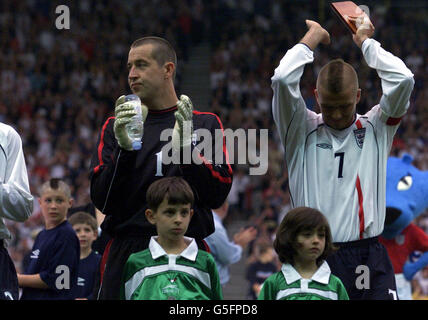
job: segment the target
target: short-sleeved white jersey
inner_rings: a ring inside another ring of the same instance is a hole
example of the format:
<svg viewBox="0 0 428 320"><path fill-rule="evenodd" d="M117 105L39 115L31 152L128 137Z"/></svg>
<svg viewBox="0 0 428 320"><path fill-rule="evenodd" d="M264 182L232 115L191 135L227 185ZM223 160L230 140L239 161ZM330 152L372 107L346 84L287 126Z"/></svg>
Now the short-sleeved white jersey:
<svg viewBox="0 0 428 320"><path fill-rule="evenodd" d="M293 207L306 206L316 208L326 216L330 225L334 242L345 242L377 236L383 231L385 212L386 165L393 139L401 118L408 111L409 99L414 84L413 75L401 60L383 49L378 42L372 39L363 41L362 50L365 60L370 67L376 69L381 80L383 94L379 104L364 115L357 114L354 124L343 130L335 130L324 123L321 115L307 109L299 88L300 79L303 73L305 64L313 62L313 53L305 44L298 44L291 48L282 59L272 78L273 98L273 114L285 151L286 162L289 173L290 194Z"/></svg>

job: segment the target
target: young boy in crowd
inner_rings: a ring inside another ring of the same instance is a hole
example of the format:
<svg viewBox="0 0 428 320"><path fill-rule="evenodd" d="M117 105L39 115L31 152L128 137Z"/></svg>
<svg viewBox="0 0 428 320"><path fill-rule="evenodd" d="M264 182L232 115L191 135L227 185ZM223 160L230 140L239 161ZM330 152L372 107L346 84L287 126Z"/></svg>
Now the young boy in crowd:
<svg viewBox="0 0 428 320"><path fill-rule="evenodd" d="M283 264L280 271L270 276L263 284L258 299L263 300L350 300L343 284L339 278L332 274L325 259L337 249L333 246L330 228L327 220L322 213L315 209L307 207L299 207L288 212L279 226L274 244L274 248L278 255L279 259Z"/></svg>
<svg viewBox="0 0 428 320"><path fill-rule="evenodd" d="M131 255L125 265L122 279L120 296L122 300L217 300L222 299L222 293L217 269L213 258L211 254L198 248L194 239L185 236L193 211L194 196L192 190L186 181L179 177L169 177L155 181L149 188L146 195L148 207L145 213L148 221L156 226L157 235L150 238L149 248Z"/></svg>
<svg viewBox="0 0 428 320"><path fill-rule="evenodd" d="M275 258L275 253L270 242L261 241L261 242L255 244L255 251L254 256L256 261L250 262L246 271L246 278L249 283L249 290L247 295L247 299L257 300L261 288L263 283L267 278L279 270Z"/></svg>
<svg viewBox="0 0 428 320"><path fill-rule="evenodd" d="M41 187L39 202L45 226L44 230L40 231L35 240L30 257L30 261L25 274L18 274L18 285L23 288L21 300L52 300L56 299L63 300L74 299L76 292L80 250L78 238L71 226L66 219L67 211L72 205L73 201L69 186L64 182L59 179L54 178L44 183Z"/></svg>
<svg viewBox="0 0 428 320"><path fill-rule="evenodd" d="M75 232L79 240L80 246L80 260L79 264L77 298L82 299L92 299L92 293L96 276L99 271L99 266L101 258L101 255L94 251L92 249L93 242L97 239L98 233L98 227L97 220L87 212L80 211L71 215L68 220Z"/></svg>

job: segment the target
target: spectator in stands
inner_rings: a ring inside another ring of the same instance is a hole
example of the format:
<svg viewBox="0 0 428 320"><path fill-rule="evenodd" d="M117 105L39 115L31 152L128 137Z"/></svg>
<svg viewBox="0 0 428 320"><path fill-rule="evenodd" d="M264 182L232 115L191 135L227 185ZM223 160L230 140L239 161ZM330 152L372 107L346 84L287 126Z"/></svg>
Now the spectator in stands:
<svg viewBox="0 0 428 320"><path fill-rule="evenodd" d="M249 283L249 287L248 291L247 298L248 299L256 300L261 289L263 282L271 275L278 271L278 262L273 250L272 243L270 242L261 242L256 245L255 252L254 256L256 260L248 265L246 273L246 278Z"/></svg>
<svg viewBox="0 0 428 320"><path fill-rule="evenodd" d="M212 211L214 220L215 229L214 233L209 236L205 239L208 245L216 263L220 278L220 282L223 287L225 285L230 281L229 266L241 260L244 251L249 243L254 240L257 235L257 229L251 226L246 228L243 228L238 232L233 235L233 241L230 241L228 235L227 230L223 224L223 222L227 215L229 206L226 200L221 207Z"/></svg>
<svg viewBox="0 0 428 320"><path fill-rule="evenodd" d="M412 296L414 300L428 300L428 267L425 267L425 268L416 273L414 278L412 279L412 283L413 291Z"/></svg>

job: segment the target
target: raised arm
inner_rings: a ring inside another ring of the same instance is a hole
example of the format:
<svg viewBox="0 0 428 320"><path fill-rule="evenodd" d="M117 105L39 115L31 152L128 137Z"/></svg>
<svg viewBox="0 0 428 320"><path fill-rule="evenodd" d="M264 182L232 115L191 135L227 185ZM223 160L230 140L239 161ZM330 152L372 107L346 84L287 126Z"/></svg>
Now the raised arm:
<svg viewBox="0 0 428 320"><path fill-rule="evenodd" d="M368 66L376 70L381 79L382 91L383 92L380 103L383 114L384 120L390 124L397 124L401 118L406 112L409 106L409 100L414 84L413 74L406 66L402 60L382 48L380 43L371 38L374 33L374 28L367 16L364 21L358 29L356 33L353 37L354 42L361 48L363 55Z"/></svg>
<svg viewBox="0 0 428 320"><path fill-rule="evenodd" d="M299 85L301 77L304 71L304 66L309 63L313 63L313 50L321 43L326 44L330 43L330 37L327 31L320 26L316 21L306 20L308 30L299 43L292 48L288 50L284 57L281 59L280 64L275 70L274 75L271 79L272 81L273 97L272 106L274 119L280 133L281 141L285 145L285 137L293 119L299 122L298 118L304 116L306 110L306 106L301 94Z"/></svg>
<svg viewBox="0 0 428 320"><path fill-rule="evenodd" d="M327 45L330 43L330 36L328 32L323 28L322 28L320 24L314 21L310 20L306 20L306 24L308 28L307 32L301 40L300 43L306 44L313 52L317 46L321 43Z"/></svg>

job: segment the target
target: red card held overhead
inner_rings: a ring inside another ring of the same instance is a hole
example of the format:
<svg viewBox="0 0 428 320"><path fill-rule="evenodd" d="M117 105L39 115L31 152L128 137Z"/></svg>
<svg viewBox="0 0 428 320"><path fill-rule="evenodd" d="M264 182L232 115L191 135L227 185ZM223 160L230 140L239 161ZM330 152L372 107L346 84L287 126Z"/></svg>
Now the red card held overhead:
<svg viewBox="0 0 428 320"><path fill-rule="evenodd" d="M332 9L349 30L354 34L356 33L357 27L354 22L349 20L348 16L352 17L356 17L356 18L365 16L365 12L354 3L355 2L349 1L343 1L339 2L334 2L330 4L330 5Z"/></svg>

